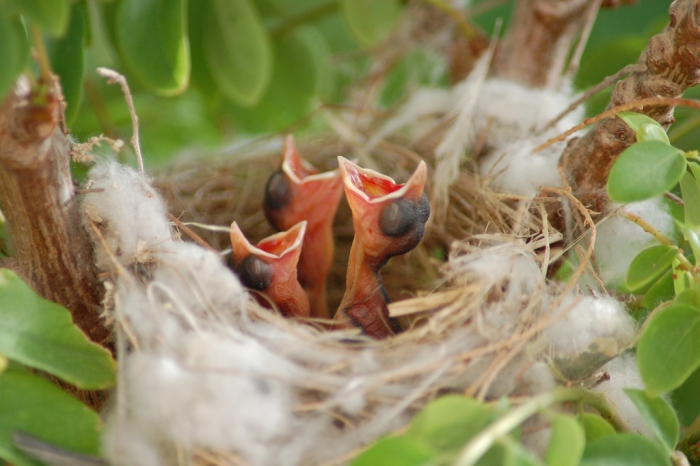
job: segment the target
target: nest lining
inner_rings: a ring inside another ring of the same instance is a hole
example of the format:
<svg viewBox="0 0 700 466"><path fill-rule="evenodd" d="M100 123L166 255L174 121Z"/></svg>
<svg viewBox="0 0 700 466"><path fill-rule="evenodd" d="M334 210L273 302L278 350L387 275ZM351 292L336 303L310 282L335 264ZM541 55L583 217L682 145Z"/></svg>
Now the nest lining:
<svg viewBox="0 0 700 466"><path fill-rule="evenodd" d="M459 171L447 194L446 210L437 209L428 224L423 243L407 256L395 258L382 270L384 284L393 302L389 311L401 319L406 332L378 342L351 331L326 332L315 322L286 319L257 304L214 252L178 240L167 220L167 210L186 222L228 227L234 219L253 242L273 233L262 214L262 186L279 163L279 150L253 149L226 159L180 163L157 176L154 185L133 171L109 162L100 162L89 175L101 192L84 196L85 221L98 251L98 266L109 275L106 314L117 326L121 378L105 439L105 452L114 465L202 464L277 464L282 457L287 464L343 464L373 439L405 425L414 413L437 396L455 391L483 399L534 394L552 388L557 382L549 366L559 358L588 376L630 344L635 325L617 303L604 305L598 315L611 319L614 329L596 332L587 311L599 302L597 297L582 298L574 288L576 279L567 287L546 280L549 267L572 241L548 220L550 211L562 210L562 222L592 223L581 205L568 213L567 192L553 189L538 195L495 192L488 184L508 170L508 166L481 179L476 166ZM435 176L435 149L445 131L443 119L431 123L442 130L414 140L395 134L372 141L374 158L360 150L360 162L403 182L421 158ZM336 260L329 279L329 308L337 307L343 293L352 229L350 209L343 203L335 219ZM357 128L345 128L351 137L328 136L301 146L300 153L322 171L333 167L335 156L356 150L353 140L371 140ZM470 125L471 139L494 128L478 115L488 104L470 106L478 113L457 120ZM527 132L500 138L493 133L485 146L488 152L504 151L535 126L525 121ZM229 247L229 234L197 229L203 238L218 251ZM582 369L580 362L590 361L590 345L603 342L607 353ZM572 350L556 344L578 334L581 327L591 328ZM593 242L591 237L577 273L587 267ZM459 146L442 156L461 158L465 147ZM529 112L542 98L533 96L533 105L522 105ZM430 198L439 183L426 187ZM578 316L565 325L567 315ZM559 325L554 335L546 329ZM509 133L512 125L500 125Z"/></svg>
<svg viewBox="0 0 700 466"><path fill-rule="evenodd" d="M122 381L109 425L106 450L114 464L175 464L180 455L202 464L274 464L277 458L287 458L289 464L315 464L339 462L378 436L404 425L416 411L440 394L462 391L484 399L511 394L525 395L555 384L550 372L541 368L548 355L540 333L555 318L552 309L559 289L548 290L542 257L518 237L536 240L552 227L543 228L542 208L550 199L534 199L519 207L512 197L489 191L471 174L469 183L454 191L455 217L469 213L471 219L500 218L498 233L476 235L451 245L448 261L440 267L428 249L444 243L435 227L430 227L424 247L406 260L392 262L383 273L390 295L413 294L422 297L396 304L413 305L407 331L389 340L375 341L352 332L327 332L297 320L289 320L259 306L243 289L216 254L172 237L165 216L165 207L145 178L112 162L102 162L89 175L104 192L87 195L83 205L95 243L104 247L98 263L111 274L108 313L119 328ZM259 159L218 165L196 164L157 181L176 214L178 201L189 207L182 220L228 225L232 215L262 236L268 232L252 199L260 195L249 187L261 184L274 165L264 153ZM349 248L349 212L342 208L337 220L339 251ZM127 223L117 212L142 212ZM186 199L187 189L201 182L200 175L208 179ZM216 234L204 232L220 248ZM177 186L178 199L170 197ZM460 224L459 236L468 226Z"/></svg>

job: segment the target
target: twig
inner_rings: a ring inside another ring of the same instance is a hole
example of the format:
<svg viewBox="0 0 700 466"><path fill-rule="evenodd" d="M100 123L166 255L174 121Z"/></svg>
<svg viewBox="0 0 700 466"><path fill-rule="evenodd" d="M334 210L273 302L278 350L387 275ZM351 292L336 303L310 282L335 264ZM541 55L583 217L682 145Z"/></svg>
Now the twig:
<svg viewBox="0 0 700 466"><path fill-rule="evenodd" d="M675 243L661 232L638 215L627 211L622 211L621 216L633 222L639 226L645 231L650 234L661 243L665 245L671 246L675 246Z"/></svg>
<svg viewBox="0 0 700 466"><path fill-rule="evenodd" d="M616 430L621 431L627 430L615 411L607 402L604 395L594 393L582 388L569 388L559 387L552 391L532 398L527 402L511 410L490 425L476 436L462 449L458 458L454 465L459 466L472 466L482 457L495 442L504 437L530 417L551 405L569 401L574 401L587 404L600 412L603 417L612 423Z"/></svg>
<svg viewBox="0 0 700 466"><path fill-rule="evenodd" d="M635 110L656 120L666 131L674 121L673 113L676 105L700 108L700 102L680 98L686 89L700 83L697 58L700 53L700 25L695 17L700 4L700 0L677 0L669 6L670 23L662 32L652 37L645 50L641 52L637 63L644 67L642 71L634 72L615 84L607 111L595 120L597 124L587 134L571 141L563 151L560 162L566 173L569 184L578 198L586 205L600 211L606 209L610 202L605 188L610 171L620 154L636 141L635 132L619 118L605 118L624 110ZM545 147L556 141L551 141L540 147Z"/></svg>
<svg viewBox="0 0 700 466"><path fill-rule="evenodd" d="M198 244L206 249L216 253L218 256L219 252L211 246L191 229L182 222L176 217L170 213L168 213L168 218L172 221L183 231L189 236Z"/></svg>
<svg viewBox="0 0 700 466"><path fill-rule="evenodd" d="M583 25L578 42L569 62L568 67L565 73L566 76L574 76L578 71L580 60L584 51L601 5L603 0L592 0L589 5L585 15Z"/></svg>
<svg viewBox="0 0 700 466"><path fill-rule="evenodd" d="M624 211L621 215L625 218L633 222L639 226L645 231L650 234L662 244L676 247L675 243L656 228L638 215L627 211ZM700 284L700 277L695 268L688 260L683 253L682 249L679 248L677 257L683 268L690 272L697 284Z"/></svg>
<svg viewBox="0 0 700 466"><path fill-rule="evenodd" d="M583 129L588 126L599 122L609 117L616 116L618 113L635 109L642 109L644 106L653 105L681 106L696 109L700 109L700 100L679 98L670 98L656 97L637 100L626 104L615 107L600 114L594 117L585 119L581 124L575 126L556 137L550 139L533 150L533 154L539 152L556 143L564 140L569 136Z"/></svg>
<svg viewBox="0 0 700 466"><path fill-rule="evenodd" d="M583 216L586 224L590 227L590 242L582 259L582 263L577 268L572 275L566 287L560 294L556 301L551 306L552 309L556 309L577 285L580 278L586 270L586 265L590 260L593 253L597 234L596 228L589 211L572 193L570 187L565 188L542 188L542 192L549 192L567 197L576 207Z"/></svg>
<svg viewBox="0 0 700 466"><path fill-rule="evenodd" d="M577 108L580 105L602 90L618 80L625 75L634 72L642 71L644 67L642 65L632 64L625 67L616 73L604 79L598 84L585 91L580 97L575 100L564 110L542 128L537 131L537 134L541 134L545 131L553 127L567 115Z"/></svg>
<svg viewBox="0 0 700 466"><path fill-rule="evenodd" d="M37 56L35 57L39 64L40 74L46 86L51 83L51 67L46 48L41 31L38 26L32 25L30 29L31 31L34 48Z"/></svg>
<svg viewBox="0 0 700 466"><path fill-rule="evenodd" d="M676 204L682 207L684 206L684 201L679 197L672 193L667 191L664 194L665 197Z"/></svg>
<svg viewBox="0 0 700 466"><path fill-rule="evenodd" d="M124 95L130 114L132 122L132 137L130 141L136 153L139 173L144 174L144 170L143 157L141 151L139 139L139 130L138 117L136 113L131 93L125 77L119 73L111 69L103 67L97 68L97 73L101 76L107 79L107 84L113 84L118 83L120 86Z"/></svg>

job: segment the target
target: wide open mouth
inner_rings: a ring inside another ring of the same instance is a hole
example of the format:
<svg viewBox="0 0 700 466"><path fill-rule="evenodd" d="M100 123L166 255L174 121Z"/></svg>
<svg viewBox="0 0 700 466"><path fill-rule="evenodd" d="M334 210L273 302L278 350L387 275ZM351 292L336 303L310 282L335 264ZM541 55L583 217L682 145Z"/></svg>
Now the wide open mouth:
<svg viewBox="0 0 700 466"><path fill-rule="evenodd" d="M283 158L282 169L288 177L298 184L302 184L311 181L336 178L337 174L337 170L321 173L309 163L300 157L295 145L294 140L292 135L288 135L285 140L282 157Z"/></svg>
<svg viewBox="0 0 700 466"><path fill-rule="evenodd" d="M425 164L422 160L417 169L405 184L398 184L391 178L373 170L360 167L339 155L338 159L345 186L369 203L377 203L392 199L406 197L409 192L415 192L416 198L422 196L427 173L427 169Z"/></svg>
<svg viewBox="0 0 700 466"><path fill-rule="evenodd" d="M235 221L231 227L231 239L233 244L234 252L244 248L250 253L262 257L268 257L272 259L279 259L301 247L306 230L307 225L307 221L301 221L287 231L278 233L270 236L260 241L257 245L253 245L245 238Z"/></svg>

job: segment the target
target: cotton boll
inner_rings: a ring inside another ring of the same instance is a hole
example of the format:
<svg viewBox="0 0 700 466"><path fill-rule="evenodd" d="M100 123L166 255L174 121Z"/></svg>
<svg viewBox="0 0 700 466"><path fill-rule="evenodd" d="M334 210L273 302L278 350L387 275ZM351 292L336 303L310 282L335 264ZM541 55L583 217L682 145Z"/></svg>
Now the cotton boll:
<svg viewBox="0 0 700 466"><path fill-rule="evenodd" d="M101 160L91 169L87 176L94 182L91 186L92 192L84 195L80 208L85 214L86 229L93 238L96 250L98 267L103 270L112 270L111 259L102 246L101 239L96 236L89 222L91 221L99 227L103 238L112 253L121 264L127 266L142 260L146 251L171 241L171 230L167 217L167 211L164 203L145 177L129 167L123 166L112 160Z"/></svg>
<svg viewBox="0 0 700 466"><path fill-rule="evenodd" d="M600 276L604 282L610 286L619 286L624 283L628 268L635 256L643 250L659 243L652 236L634 223L624 218L615 215L598 224L595 248L595 255L600 271ZM657 198L625 205L624 209L638 215L667 236L673 236L674 221L666 206L660 198Z"/></svg>
<svg viewBox="0 0 700 466"><path fill-rule="evenodd" d="M623 304L613 298L604 296L581 296L576 298L572 297L564 301L558 311L565 313L564 317L558 319L544 331L543 338L548 343L553 361L564 377L570 380L580 379L588 376L597 370L605 363L619 354L632 343L637 326L634 320L627 312Z"/></svg>
<svg viewBox="0 0 700 466"><path fill-rule="evenodd" d="M644 388L634 355L624 354L619 357L609 362L602 368L609 376L609 380L604 381L592 390L605 395L610 403L616 408L619 416L631 430L653 438L653 433L634 404L624 392L625 388L640 389Z"/></svg>
<svg viewBox="0 0 700 466"><path fill-rule="evenodd" d="M558 168L558 161L563 149L563 144L556 144L538 153L532 152L538 143L526 140L492 150L492 151L479 162L479 171L481 176L490 179L491 186L502 191L530 197L534 197L541 186L553 186L557 187L562 185L561 179Z"/></svg>

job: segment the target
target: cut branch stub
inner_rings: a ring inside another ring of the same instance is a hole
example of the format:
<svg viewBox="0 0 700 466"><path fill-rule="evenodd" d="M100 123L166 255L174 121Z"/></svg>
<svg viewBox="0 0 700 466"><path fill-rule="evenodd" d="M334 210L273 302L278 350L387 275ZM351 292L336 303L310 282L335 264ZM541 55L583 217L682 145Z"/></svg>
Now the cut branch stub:
<svg viewBox="0 0 700 466"><path fill-rule="evenodd" d="M92 257L92 248L81 222L70 167L70 144L59 125L62 114L60 89L57 84L48 85L40 83L32 91L25 79L20 78L16 87L0 105L0 204L6 217L17 266L21 274L38 294L70 309L76 324L95 342L104 343L109 333L99 319L98 313L103 292L97 277Z"/></svg>
<svg viewBox="0 0 700 466"><path fill-rule="evenodd" d="M655 97L676 98L681 96L686 89L700 83L700 0L676 0L669 8L670 22L666 29L652 38L637 62L646 69L633 73L617 83L613 91L608 109L642 99ZM619 118L608 118L598 123L583 137L571 140L562 157L561 164L574 193L585 206L601 212L609 203L605 189L608 176L612 165L623 150L635 142L635 132ZM638 111L655 119L666 129L674 122L673 107L666 105L644 106Z"/></svg>

